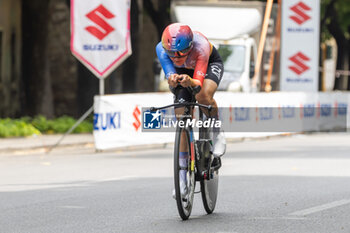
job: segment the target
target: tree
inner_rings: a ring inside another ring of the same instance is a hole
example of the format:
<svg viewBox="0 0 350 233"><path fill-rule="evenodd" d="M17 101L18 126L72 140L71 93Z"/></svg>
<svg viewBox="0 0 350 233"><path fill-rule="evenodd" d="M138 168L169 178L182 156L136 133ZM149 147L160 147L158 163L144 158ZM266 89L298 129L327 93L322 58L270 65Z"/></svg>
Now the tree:
<svg viewBox="0 0 350 233"><path fill-rule="evenodd" d="M140 90L137 87L137 80L142 78L140 72L142 66L147 65L147 63L139 62L139 57L141 52L139 46L140 42L140 38L143 38L143 33L147 32L142 31L139 23L142 10L143 7L148 14L156 28L158 34L158 38L160 38L163 30L170 22L170 8L171 0L143 0L141 6L140 1L132 0L131 3L131 39L133 54L121 65L122 73L123 92L136 92ZM153 76L149 76L147 81L149 81L145 83L153 83Z"/></svg>
<svg viewBox="0 0 350 233"><path fill-rule="evenodd" d="M144 7L147 11L157 29L159 38L161 37L163 31L167 25L171 23L170 16L170 12L171 0L158 0L157 3L158 3L156 8L156 5L150 0L144 0Z"/></svg>
<svg viewBox="0 0 350 233"><path fill-rule="evenodd" d="M23 29L23 78L24 94L22 100L24 108L24 114L34 115L38 114L42 114L48 117L53 117L54 113L53 104L53 98L51 86L51 80L49 68L49 64L47 51L48 41L48 25L47 21L49 16L49 1L33 0L31 1L23 1L22 4L23 13L22 17Z"/></svg>
<svg viewBox="0 0 350 233"><path fill-rule="evenodd" d="M333 36L336 41L338 49L337 62L336 66L337 70L348 70L350 66L349 52L350 46L350 1L346 0L322 0L322 16L321 25L323 33L322 38L326 39ZM350 90L350 84L349 77L343 76L336 79L335 84L335 89L342 90L346 89Z"/></svg>
<svg viewBox="0 0 350 233"><path fill-rule="evenodd" d="M30 1L22 1L23 49L22 53L23 63L23 73L22 78L23 88L21 101L22 105L22 115L36 115L41 114L47 117L53 117L65 114L70 115L83 114L92 104L94 95L98 94L99 81L88 69L78 62L70 55L69 46L69 14L70 0L49 0L45 1L34 0ZM150 62L140 62L140 53L146 54L139 49L140 40L144 36L140 22L144 13L143 8L147 12L157 29L158 38L160 38L162 31L170 22L170 6L171 0L131 0L131 39L133 54L114 72L110 76L106 82L106 93L135 92L139 91L138 86L151 91L154 77L150 75L140 74L140 67L151 67ZM146 50L154 51L153 44ZM147 87L142 84L147 82ZM146 55L153 54L150 52Z"/></svg>
<svg viewBox="0 0 350 233"><path fill-rule="evenodd" d="M131 29L130 29L132 49L133 51L132 55L122 64L122 78L123 92L128 93L135 92L137 91L136 84L138 66L139 46L138 46L140 34L139 23L139 5L137 0L132 0L131 3L130 15Z"/></svg>

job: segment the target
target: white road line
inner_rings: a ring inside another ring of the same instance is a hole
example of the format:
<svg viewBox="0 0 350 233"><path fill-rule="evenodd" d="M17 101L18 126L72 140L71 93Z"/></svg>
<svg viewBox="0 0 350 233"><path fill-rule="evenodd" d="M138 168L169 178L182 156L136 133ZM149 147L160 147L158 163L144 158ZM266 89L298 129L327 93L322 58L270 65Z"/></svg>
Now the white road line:
<svg viewBox="0 0 350 233"><path fill-rule="evenodd" d="M111 181L126 180L131 180L136 179L141 177L135 176L119 176L121 177L116 177L103 179L99 180L93 181L93 183L98 182L106 182Z"/></svg>
<svg viewBox="0 0 350 233"><path fill-rule="evenodd" d="M317 206L310 208L294 212L289 214L289 215L296 216L304 216L318 212L333 208L348 204L350 203L350 199L345 199L341 200L329 203L323 205Z"/></svg>
<svg viewBox="0 0 350 233"><path fill-rule="evenodd" d="M307 218L298 216L278 216L274 217L251 217L245 218L243 219L254 220L307 220Z"/></svg>
<svg viewBox="0 0 350 233"><path fill-rule="evenodd" d="M60 208L73 209L84 209L87 207L79 206L59 206Z"/></svg>

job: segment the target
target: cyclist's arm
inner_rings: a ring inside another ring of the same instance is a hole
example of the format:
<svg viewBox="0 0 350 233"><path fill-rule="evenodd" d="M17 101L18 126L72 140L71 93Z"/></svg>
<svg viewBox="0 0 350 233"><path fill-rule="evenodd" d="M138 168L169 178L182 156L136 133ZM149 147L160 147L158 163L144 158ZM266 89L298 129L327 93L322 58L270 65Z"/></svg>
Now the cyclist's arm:
<svg viewBox="0 0 350 233"><path fill-rule="evenodd" d="M207 70L209 57L207 54L200 54L198 57L195 68L193 76L193 82L194 82L198 85L202 86Z"/></svg>
<svg viewBox="0 0 350 233"><path fill-rule="evenodd" d="M175 67L174 67L173 63L169 57L166 53L161 43L162 42L159 42L156 47L156 52L161 65L164 71L166 78L168 79L170 76L171 75L176 73Z"/></svg>

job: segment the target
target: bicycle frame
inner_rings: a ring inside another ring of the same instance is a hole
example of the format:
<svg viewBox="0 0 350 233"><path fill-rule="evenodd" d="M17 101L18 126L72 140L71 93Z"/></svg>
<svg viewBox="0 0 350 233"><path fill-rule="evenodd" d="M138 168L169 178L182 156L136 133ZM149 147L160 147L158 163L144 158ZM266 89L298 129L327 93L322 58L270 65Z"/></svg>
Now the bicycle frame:
<svg viewBox="0 0 350 233"><path fill-rule="evenodd" d="M192 118L186 116L191 116L191 109L196 106L198 107L207 109L210 113L212 109L212 105L205 105L194 102L187 102L183 103L176 103L168 105L161 107L154 107L150 108L150 111L153 112L155 111L173 107L185 107L184 114L186 117L180 119L181 120L193 119ZM195 160L199 161L200 160L202 156L200 150L199 150L195 139L193 134L193 130L190 130L191 154L191 171L195 171ZM197 177L201 177L195 180L199 181L204 178L205 179L209 180L211 176L209 175L210 173L210 163L207 168L203 169L199 168L197 172L198 172ZM200 113L200 118L202 118L202 116L203 112ZM196 154L197 158L194 158ZM215 168L216 171L219 168Z"/></svg>
<svg viewBox="0 0 350 233"><path fill-rule="evenodd" d="M207 130L203 128L200 128L199 139L195 140L192 125L184 127L177 127L177 130L174 149L174 171L175 191L177 206L180 215L183 220L188 219L191 213L194 198L193 197L195 190L195 185L198 180L201 185L202 200L205 209L208 214L212 213L216 204L218 185L218 170L221 165L217 167L212 167L213 156L210 147L210 138ZM187 170L192 180L193 185L189 185L191 191L186 195L188 195L185 199L180 192L179 179L179 172L181 168L179 168L178 157L181 140L183 132L187 132L187 142L190 148L188 148L191 155L189 159L190 165ZM209 112L213 109L211 105L205 105L194 102L187 102L183 103L176 103L161 107L155 107L149 108L152 112L172 107L184 107L184 115L178 120L183 121L192 120L192 116L191 111L195 106L199 107L199 118L203 121L203 112L200 108L206 108Z"/></svg>

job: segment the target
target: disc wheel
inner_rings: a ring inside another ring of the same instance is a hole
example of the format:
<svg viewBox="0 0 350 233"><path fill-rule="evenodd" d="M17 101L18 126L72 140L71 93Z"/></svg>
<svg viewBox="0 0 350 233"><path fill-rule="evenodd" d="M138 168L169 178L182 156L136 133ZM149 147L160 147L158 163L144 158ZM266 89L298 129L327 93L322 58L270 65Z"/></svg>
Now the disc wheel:
<svg viewBox="0 0 350 233"><path fill-rule="evenodd" d="M210 180L204 179L200 181L201 189L201 194L204 207L207 213L210 214L214 211L216 204L218 192L219 172L218 170L211 172L213 173L208 176L210 176ZM204 160L202 159L201 161L205 161L205 167L208 168L210 163L212 162L212 158L211 149L210 143L207 144L201 148L201 156L204 156ZM211 131L206 128L202 128L200 129L200 133L199 135L200 139L207 139L205 140L211 139Z"/></svg>

